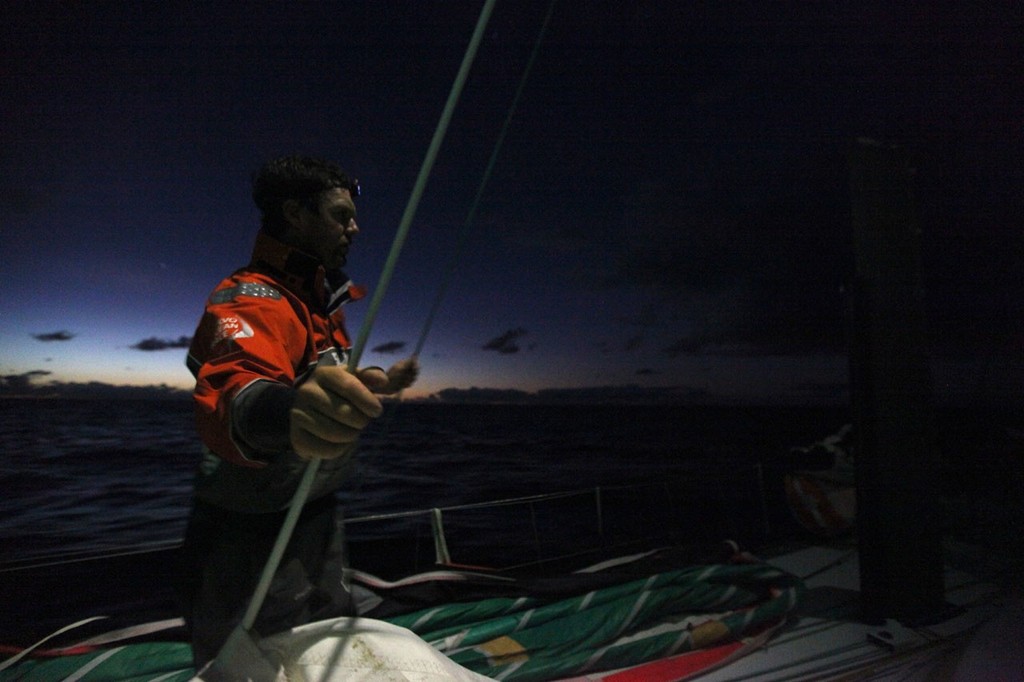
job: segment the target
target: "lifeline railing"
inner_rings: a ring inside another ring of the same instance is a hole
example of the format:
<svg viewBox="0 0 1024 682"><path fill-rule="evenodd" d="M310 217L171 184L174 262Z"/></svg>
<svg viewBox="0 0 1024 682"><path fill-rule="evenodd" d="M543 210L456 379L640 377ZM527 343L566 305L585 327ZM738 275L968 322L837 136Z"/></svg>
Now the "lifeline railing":
<svg viewBox="0 0 1024 682"><path fill-rule="evenodd" d="M736 485L738 469L732 468L717 479L704 471L701 475L666 479L658 482L603 486L404 511L368 514L344 520L346 528L363 524L411 521L415 527L404 532L413 535L417 554L423 526L428 525L434 563L442 565L457 563L482 544L478 536L472 547L456 547L462 554L454 559L445 521L457 514L476 511L494 511L503 508L525 508L526 514L511 513L502 519L492 519L493 529L511 535L509 520L517 520L520 532L524 524L535 558L506 568L512 568L566 559L604 549L634 544L661 536L685 540L710 533L712 528L734 534L741 530L748 538L763 539L770 535L771 529L762 464L746 462L750 476L746 485ZM540 526L540 507L563 501L577 500L573 520L575 529L588 528L593 544L577 551L567 551L567 545L558 546L561 552L549 557L543 557L544 534L557 536L560 529L553 527L566 517L555 514L547 529ZM636 524L644 521L635 517L649 515L656 508L660 518L645 529ZM396 533L392 530L363 541L372 544L373 540L393 539ZM592 514L588 522L579 511L589 506ZM616 502L627 511L614 512ZM626 531L617 526L632 522ZM488 535L477 528L474 535ZM709 522L710 516L717 516L716 523ZM643 509L632 503L639 500ZM520 560L527 553L519 552Z"/></svg>
<svg viewBox="0 0 1024 682"><path fill-rule="evenodd" d="M589 489L516 497L490 501L391 513L374 514L345 520L345 526L353 524L425 517L429 518L435 554L435 562L439 564L452 564L451 555L444 529L443 513L481 509L493 509L504 506L529 505L531 509L531 523L535 537L539 537L539 528L537 527L534 503L574 497L591 494L595 496L598 532L603 535L603 512L601 504L601 487Z"/></svg>
<svg viewBox="0 0 1024 682"><path fill-rule="evenodd" d="M581 500L577 510L589 506L592 510L589 525L595 541L617 543L627 531L615 532L627 520L625 516L637 516L637 508L630 508L628 513L615 513L616 501L621 505L623 496L633 493L634 497L653 491L661 491L661 498L644 495L648 507L665 506L663 517L673 521L675 527L658 527L663 534L673 532L685 540L695 526L705 526L716 516L731 516L731 523L721 524L729 534L746 533L755 540L769 537L771 532L769 507L762 463L728 462L713 473L700 467L663 478L657 482L596 486L572 490L402 511L364 514L345 519L345 527L421 519L430 527L433 561L443 564L453 563L466 554L467 548L452 542L445 522L456 515L481 510L526 507L527 515L515 516L518 520L526 519L536 560L526 564L537 564L591 552L565 553L542 559L545 532L550 533L551 528L542 528L540 506L561 501ZM174 551L182 545L180 538L75 551L63 551L10 560L0 560L0 581L5 574L124 555ZM395 535L390 532L366 534L375 541ZM687 517L688 512L695 508L700 517ZM455 535L459 535L457 519L453 526Z"/></svg>

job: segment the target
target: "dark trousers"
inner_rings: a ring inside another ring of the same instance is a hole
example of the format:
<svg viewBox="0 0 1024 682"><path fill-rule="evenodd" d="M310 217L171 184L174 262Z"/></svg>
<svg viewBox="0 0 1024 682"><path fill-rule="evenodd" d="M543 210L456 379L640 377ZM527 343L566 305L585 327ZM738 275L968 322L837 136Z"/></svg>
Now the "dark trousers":
<svg viewBox="0 0 1024 682"><path fill-rule="evenodd" d="M196 667L200 668L215 657L230 634L241 622L278 534L286 513L249 514L230 511L196 500L186 531L179 591L184 616L190 635ZM307 503L301 513L253 628L258 635L265 636L313 621L355 614L352 598L343 580L344 558L344 537L336 501L332 495Z"/></svg>

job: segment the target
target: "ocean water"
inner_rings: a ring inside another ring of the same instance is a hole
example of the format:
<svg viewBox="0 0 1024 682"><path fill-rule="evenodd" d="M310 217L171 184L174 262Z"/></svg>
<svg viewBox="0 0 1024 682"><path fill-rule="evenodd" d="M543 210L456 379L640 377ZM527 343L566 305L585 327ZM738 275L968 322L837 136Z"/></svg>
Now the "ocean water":
<svg viewBox="0 0 1024 682"><path fill-rule="evenodd" d="M366 432L351 482L340 492L348 517L473 503L487 500L604 486L651 483L676 478L687 479L712 470L719 476L735 476L737 489L746 498L756 464L770 473L780 468L790 447L805 445L829 435L850 419L845 408L560 405L475 405L409 402L389 405L384 416ZM189 510L191 483L200 452L189 401L7 400L0 404L0 563L50 555L176 540L181 537ZM954 451L990 428L976 413L971 418L943 419L940 423L957 426L959 433L941 438ZM770 476L760 482L773 496L775 480Z"/></svg>

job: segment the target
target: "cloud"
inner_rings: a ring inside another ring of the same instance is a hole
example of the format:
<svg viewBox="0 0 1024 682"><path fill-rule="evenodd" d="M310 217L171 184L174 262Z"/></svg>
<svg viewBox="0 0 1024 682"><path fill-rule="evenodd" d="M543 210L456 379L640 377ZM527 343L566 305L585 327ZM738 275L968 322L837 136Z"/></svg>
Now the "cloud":
<svg viewBox="0 0 1024 682"><path fill-rule="evenodd" d="M512 354L520 352L520 347L515 341L528 333L526 329L520 328L511 329L489 341L482 346L482 350L493 350L503 354Z"/></svg>
<svg viewBox="0 0 1024 682"><path fill-rule="evenodd" d="M533 394L517 389L502 389L473 387L468 389L448 388L440 391L437 396L442 402L459 403L513 403L528 402Z"/></svg>
<svg viewBox="0 0 1024 682"><path fill-rule="evenodd" d="M74 338L75 334L72 333L66 330L61 330L55 332L35 334L32 335L36 340L44 342L61 341L68 341Z"/></svg>
<svg viewBox="0 0 1024 682"><path fill-rule="evenodd" d="M536 393L537 402L548 403L611 404L672 404L704 402L711 396L706 390L683 386L650 387L628 384L573 388L542 389Z"/></svg>
<svg viewBox="0 0 1024 682"><path fill-rule="evenodd" d="M21 374L0 376L0 395L27 398L33 397L44 398L132 399L187 400L192 393L187 390L171 387L165 384L155 385L118 385L95 381L82 383L52 381L41 385L33 383L36 378L49 376L51 372L40 370L33 370Z"/></svg>
<svg viewBox="0 0 1024 682"><path fill-rule="evenodd" d="M0 393L5 394L15 394L19 395L35 391L38 388L32 382L37 378L51 375L51 372L43 370L32 370L21 374L13 374L0 376Z"/></svg>
<svg viewBox="0 0 1024 682"><path fill-rule="evenodd" d="M395 353L405 348L407 342L401 341L389 341L372 348L373 353L374 352L385 354Z"/></svg>
<svg viewBox="0 0 1024 682"><path fill-rule="evenodd" d="M701 404L711 396L705 390L680 386L666 387L644 387L630 384L625 385L602 386L579 388L559 388L543 389L535 393L514 389L495 389L474 387L468 389L446 388L435 394L434 399L449 403L510 403L533 404Z"/></svg>
<svg viewBox="0 0 1024 682"><path fill-rule="evenodd" d="M154 337L144 339L129 347L131 348L143 351L158 351L170 349L187 349L191 345L192 337L182 336L175 340L171 339L161 339Z"/></svg>

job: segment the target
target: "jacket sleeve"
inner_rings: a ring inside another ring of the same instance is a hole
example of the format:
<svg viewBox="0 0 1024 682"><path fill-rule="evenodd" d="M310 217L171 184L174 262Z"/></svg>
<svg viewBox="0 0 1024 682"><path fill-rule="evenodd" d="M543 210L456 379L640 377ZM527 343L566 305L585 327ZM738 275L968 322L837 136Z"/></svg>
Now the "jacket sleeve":
<svg viewBox="0 0 1024 682"><path fill-rule="evenodd" d="M198 431L206 447L223 459L245 466L261 467L271 453L254 446L243 437L250 430L238 421L245 414L258 414L269 405L256 397L261 394L268 395L266 382L274 383L272 394L282 396L281 389L292 389L310 343L308 326L287 298L266 284L226 280L211 296L190 348L188 363L197 380L194 394ZM274 433L277 428L287 428L287 420L277 413L288 406L287 399L273 401L274 416L268 422L270 433L265 429L257 434L261 443L287 444L287 433Z"/></svg>

